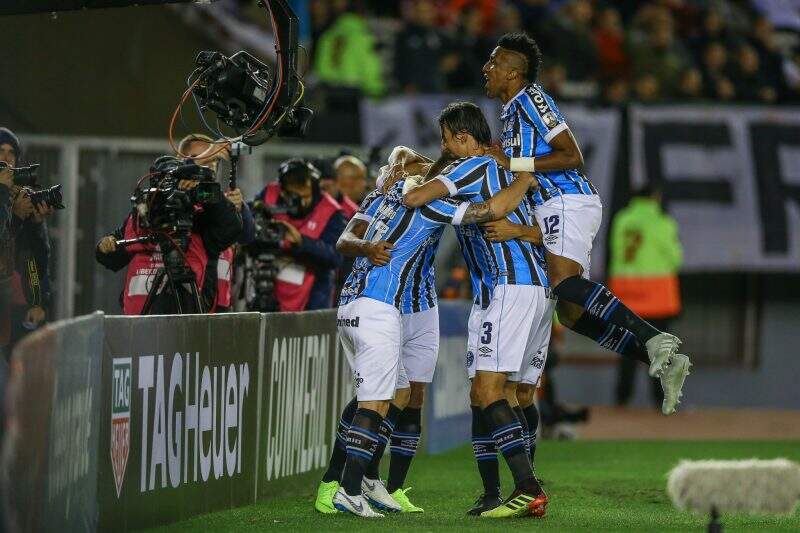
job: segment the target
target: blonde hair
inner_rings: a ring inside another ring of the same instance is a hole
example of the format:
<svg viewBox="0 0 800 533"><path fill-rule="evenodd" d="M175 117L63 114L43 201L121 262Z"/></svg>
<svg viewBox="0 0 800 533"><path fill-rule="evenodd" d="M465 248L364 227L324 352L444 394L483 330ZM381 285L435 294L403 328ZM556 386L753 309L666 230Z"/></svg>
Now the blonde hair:
<svg viewBox="0 0 800 533"><path fill-rule="evenodd" d="M199 133L193 133L186 136L179 142L178 149L179 154L184 154L189 147L190 144L194 142L203 142L211 145L209 149L215 149L217 144L220 143L207 135ZM223 159L228 160L230 155L228 147L226 149L219 152L215 157L215 159ZM202 158L203 154L197 157Z"/></svg>

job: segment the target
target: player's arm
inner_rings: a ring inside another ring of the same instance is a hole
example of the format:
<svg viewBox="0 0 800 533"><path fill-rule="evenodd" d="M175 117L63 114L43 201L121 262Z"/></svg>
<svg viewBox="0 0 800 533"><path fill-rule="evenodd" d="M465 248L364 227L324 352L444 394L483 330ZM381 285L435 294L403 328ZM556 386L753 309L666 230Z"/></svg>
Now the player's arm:
<svg viewBox="0 0 800 533"><path fill-rule="evenodd" d="M387 241L380 241L373 243L364 239L368 225L368 221L358 218L353 217L349 222L336 244L336 249L340 254L353 257L362 256L367 257L371 263L377 266L382 266L388 263L390 259L390 251L393 245Z"/></svg>
<svg viewBox="0 0 800 533"><path fill-rule="evenodd" d="M542 233L537 224L531 225L532 226L513 223L506 218L490 222L484 224L486 237L491 241L496 242L501 242L514 239L530 242L536 245L542 245Z"/></svg>
<svg viewBox="0 0 800 533"><path fill-rule="evenodd" d="M498 220L503 218L519 206L522 201L525 194L536 181L532 174L528 173L519 173L511 184L503 189L488 201L472 203L465 211L461 224L480 223Z"/></svg>
<svg viewBox="0 0 800 533"><path fill-rule="evenodd" d="M581 151L570 129L564 129L549 142L552 152L538 157L519 157L509 158L499 146L486 147L484 154L495 159L499 165L513 172L542 172L566 170L584 167L584 160Z"/></svg>
<svg viewBox="0 0 800 533"><path fill-rule="evenodd" d="M450 193L446 185L441 180L433 179L421 185L412 188L403 195L403 203L408 207L416 208L427 204L437 199L448 196Z"/></svg>

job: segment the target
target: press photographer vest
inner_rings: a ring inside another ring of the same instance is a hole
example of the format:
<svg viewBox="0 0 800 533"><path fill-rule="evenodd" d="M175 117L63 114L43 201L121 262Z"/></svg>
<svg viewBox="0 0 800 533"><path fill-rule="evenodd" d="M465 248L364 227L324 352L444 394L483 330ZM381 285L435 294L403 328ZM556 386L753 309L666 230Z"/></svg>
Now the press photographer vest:
<svg viewBox="0 0 800 533"><path fill-rule="evenodd" d="M309 300L316 276L314 270L297 263L292 263L282 269L275 281L275 297L279 304L281 311L300 311L304 310ZM284 214L275 215L274 220L285 221L293 225L302 235L312 239L319 239L332 216L342 208L333 197L323 192L320 200L311 213L302 219L293 219ZM265 188L262 200L267 207L276 205L280 196L280 185L276 182L270 184Z"/></svg>
<svg viewBox="0 0 800 533"><path fill-rule="evenodd" d="M139 315L146 301L157 271L163 264L160 252L157 245L148 243L129 245L126 251L132 256L128 265L123 296L123 315ZM198 290L202 289L206 265L208 260L201 236L192 232L188 249L185 253L187 263L196 276ZM129 217L126 221L124 232L124 239L133 239L148 234L135 226L133 219Z"/></svg>
<svg viewBox="0 0 800 533"><path fill-rule="evenodd" d="M214 311L221 307L229 308L231 304L231 292L232 266L234 255L233 247L229 247L220 254L217 265L217 289L214 307Z"/></svg>

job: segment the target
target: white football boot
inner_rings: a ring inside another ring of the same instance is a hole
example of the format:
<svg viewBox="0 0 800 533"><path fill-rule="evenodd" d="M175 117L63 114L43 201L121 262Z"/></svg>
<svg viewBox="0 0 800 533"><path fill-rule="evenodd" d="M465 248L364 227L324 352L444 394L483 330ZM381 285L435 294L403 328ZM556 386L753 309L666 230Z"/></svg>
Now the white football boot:
<svg viewBox="0 0 800 533"><path fill-rule="evenodd" d="M691 364L688 356L681 354L676 354L671 360L662 374L660 378L661 384L664 394L664 398L662 404L662 413L669 416L675 412L683 394L682 388L686 378L690 373Z"/></svg>
<svg viewBox="0 0 800 533"><path fill-rule="evenodd" d="M383 518L384 515L373 511L366 499L363 495L351 496L346 493L343 488L339 488L333 498L333 506L341 512L354 514L361 517L370 518Z"/></svg>
<svg viewBox="0 0 800 533"><path fill-rule="evenodd" d="M677 352L678 347L681 343L681 340L675 336L668 333L659 333L646 342L645 346L650 360L649 375L655 378L660 378L670 361Z"/></svg>
<svg viewBox="0 0 800 533"><path fill-rule="evenodd" d="M398 502L389 494L383 483L380 479L374 480L363 477L361 487L363 494L369 503L381 511L388 512L401 512L402 508Z"/></svg>

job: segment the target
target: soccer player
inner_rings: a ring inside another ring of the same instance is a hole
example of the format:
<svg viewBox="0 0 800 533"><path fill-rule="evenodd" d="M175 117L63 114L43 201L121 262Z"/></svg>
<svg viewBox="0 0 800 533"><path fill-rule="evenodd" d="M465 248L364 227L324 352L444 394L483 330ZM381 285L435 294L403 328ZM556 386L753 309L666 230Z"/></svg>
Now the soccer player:
<svg viewBox="0 0 800 533"><path fill-rule="evenodd" d="M432 381L438 355L439 335L439 321L433 269L433 261L439 241L427 248L425 255L413 264L408 276L414 281L403 295L400 309L402 325L401 363L403 370L392 401L380 429L380 439L367 470L362 486L364 495L373 506L385 511L423 512L423 509L412 504L403 488L406 477L421 437L421 410L423 405L425 384ZM363 239L367 228L382 202L384 185L389 189L396 179L391 179L408 173L423 174L430 168L432 162L428 161L405 164L405 147L397 147L389 159L391 165L396 166L396 172L388 172L391 183L379 183L378 188L365 197L337 243L337 251L351 257L365 256L373 265L382 266L389 262L392 245L387 241L370 242ZM349 416L341 418L337 431L337 439L328 468L319 486L315 508L322 513L336 513L332 499L338 487L346 455L346 435L355 407L355 398L344 412ZM379 477L379 463L385 448L390 443L391 459L386 487Z"/></svg>
<svg viewBox="0 0 800 533"><path fill-rule="evenodd" d="M357 403L346 437L346 458L340 485L333 498L335 509L365 517L383 516L371 510L362 492L363 479L380 441L380 429L398 385L402 336L401 307L404 295L415 282L409 275L415 263L427 256L428 248L437 242L445 225L490 221L503 216L518 205L533 179L528 175L516 180L501 194L488 201L471 203L442 200L431 202L417 209L408 208L402 204L402 190L405 182L398 182L390 188L368 226L363 239L370 242L384 241L393 245L388 260L383 266L376 265L366 256L357 259L341 293L337 322L344 349L354 375Z"/></svg>
<svg viewBox="0 0 800 533"><path fill-rule="evenodd" d="M477 285L490 291L479 295L480 300L488 299L488 306L475 305L470 318L470 329L474 342L474 350L469 350L467 361L473 375L471 395L474 404L473 427L483 424L485 449L475 452L481 470L481 459L501 451L514 477L515 489L506 502L494 508L484 508L479 515L494 518L544 514L547 498L535 477L526 446L526 432L523 427L524 417L518 418L513 408L516 404L516 383L530 373L529 381L536 383L541 369L531 363L543 344L540 332L548 331L554 305L549 294L543 254L528 241L516 240L500 243L489 243L480 227L461 228L458 233L468 265L480 272L481 280ZM511 181L511 174L501 169L491 157L480 156L491 141L491 132L484 116L475 104L461 102L447 106L439 117L443 151L459 158L435 178L405 194L405 205L416 207L446 196L459 200L484 201L502 193ZM516 224L531 224L528 206L522 202L508 216Z"/></svg>
<svg viewBox="0 0 800 533"><path fill-rule="evenodd" d="M663 413L669 415L675 411L680 399L682 387L691 365L687 356L676 353L681 340L673 335L660 331L634 313L602 285L588 279L592 243L601 223L602 204L595 188L580 170L583 160L579 147L553 100L536 82L542 56L535 41L525 34L515 33L502 36L483 69L487 96L501 100L504 105L501 117L503 123L502 148L490 147L484 152L508 170L534 172L540 186L532 195L537 222L544 235L548 274L553 291L558 298L559 320L570 328L627 357L635 358L649 365L650 376L660 378L664 392Z"/></svg>

